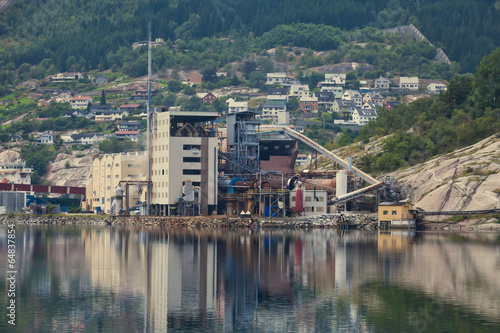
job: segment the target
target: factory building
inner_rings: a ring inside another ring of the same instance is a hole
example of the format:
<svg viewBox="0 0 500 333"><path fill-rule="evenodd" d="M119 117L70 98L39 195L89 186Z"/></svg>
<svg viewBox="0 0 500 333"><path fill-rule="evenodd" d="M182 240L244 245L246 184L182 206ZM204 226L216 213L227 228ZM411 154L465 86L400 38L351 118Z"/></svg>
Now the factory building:
<svg viewBox="0 0 500 333"><path fill-rule="evenodd" d="M218 141L215 128L212 123L220 116L213 112L177 111L154 112L152 116L151 151L151 174L152 186L151 197L152 209L151 214L160 216L173 215L210 214L217 204L217 167Z"/></svg>
<svg viewBox="0 0 500 333"><path fill-rule="evenodd" d="M138 202L144 202L147 191L146 181L147 177L147 156L145 152L133 152L129 153L111 154L104 155L94 159L92 166L92 177L86 189L86 195L88 208L96 212L113 213L112 209L114 202L113 198L116 196L116 188L120 185L128 190L126 194L127 200L124 201L124 208L131 208L135 206L139 206Z"/></svg>

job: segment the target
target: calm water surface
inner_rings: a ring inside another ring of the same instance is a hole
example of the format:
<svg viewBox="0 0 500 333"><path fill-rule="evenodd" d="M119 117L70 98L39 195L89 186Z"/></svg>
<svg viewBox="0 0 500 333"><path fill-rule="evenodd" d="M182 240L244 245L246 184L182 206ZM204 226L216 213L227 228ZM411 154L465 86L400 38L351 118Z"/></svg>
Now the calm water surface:
<svg viewBox="0 0 500 333"><path fill-rule="evenodd" d="M500 235L469 233L464 234L317 230L302 231L290 230L232 231L218 230L90 227L46 227L17 225L16 230L17 264L16 327L7 324L8 282L0 289L0 306L3 310L0 332L306 332L500 332ZM0 226L1 273L5 280L8 269L7 244L7 227Z"/></svg>

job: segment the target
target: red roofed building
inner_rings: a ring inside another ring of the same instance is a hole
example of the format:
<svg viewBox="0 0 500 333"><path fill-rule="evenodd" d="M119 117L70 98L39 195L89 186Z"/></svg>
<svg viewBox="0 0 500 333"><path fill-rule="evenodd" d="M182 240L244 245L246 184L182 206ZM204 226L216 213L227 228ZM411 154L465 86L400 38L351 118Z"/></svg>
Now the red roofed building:
<svg viewBox="0 0 500 333"><path fill-rule="evenodd" d="M93 103L93 99L89 96L76 96L78 97L73 97L70 102L72 108L75 109L86 109L90 103Z"/></svg>
<svg viewBox="0 0 500 333"><path fill-rule="evenodd" d="M132 112L142 109L142 104L138 103L133 103L129 104L125 104L120 106L120 110L128 111L129 113Z"/></svg>
<svg viewBox="0 0 500 333"><path fill-rule="evenodd" d="M117 138L122 140L127 138L133 140L131 141L136 141L138 140L140 136L140 132L138 131L116 131L114 134Z"/></svg>

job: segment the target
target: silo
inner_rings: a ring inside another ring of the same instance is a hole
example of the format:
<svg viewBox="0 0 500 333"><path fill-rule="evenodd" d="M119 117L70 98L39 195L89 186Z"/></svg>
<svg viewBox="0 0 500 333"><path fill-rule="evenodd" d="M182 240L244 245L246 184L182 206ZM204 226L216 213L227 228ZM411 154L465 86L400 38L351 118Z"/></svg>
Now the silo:
<svg viewBox="0 0 500 333"><path fill-rule="evenodd" d="M184 195L183 197L184 201L190 202L194 201L194 189L191 181L190 180L186 180L185 184L182 189L183 195Z"/></svg>
<svg viewBox="0 0 500 333"><path fill-rule="evenodd" d="M115 213L117 214L121 213L123 206L123 196L124 192L121 186L117 186L115 190L116 196L115 195L116 200L115 207Z"/></svg>
<svg viewBox="0 0 500 333"><path fill-rule="evenodd" d="M348 173L346 170L345 170L341 170L337 172L336 178L336 197L343 196L341 195L347 194Z"/></svg>

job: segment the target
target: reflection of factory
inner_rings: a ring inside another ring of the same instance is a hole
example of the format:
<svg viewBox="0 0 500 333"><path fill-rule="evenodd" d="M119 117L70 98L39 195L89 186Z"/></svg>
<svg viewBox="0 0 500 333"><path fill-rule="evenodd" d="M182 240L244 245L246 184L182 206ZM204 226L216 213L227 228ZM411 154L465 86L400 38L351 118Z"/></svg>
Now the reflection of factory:
<svg viewBox="0 0 500 333"><path fill-rule="evenodd" d="M242 212L262 216L301 216L318 215L345 210L347 201L364 195L382 184L303 135L283 125L261 126L261 121L257 119L259 112L247 111L227 113L226 128L218 128L218 113L156 109L151 115L151 157L150 161L151 185L151 216L183 215L238 214ZM294 169L298 151L298 140L334 161L335 165L344 169L325 172L310 171L297 174ZM108 181L103 189L91 199L94 207L101 203L105 212L110 211L113 198L118 199L116 192L117 184ZM109 178L108 169L101 166L98 171L102 184ZM122 209L127 210L131 205L124 204ZM97 176L93 176L93 185L95 186ZM140 206L146 206L143 200Z"/></svg>

